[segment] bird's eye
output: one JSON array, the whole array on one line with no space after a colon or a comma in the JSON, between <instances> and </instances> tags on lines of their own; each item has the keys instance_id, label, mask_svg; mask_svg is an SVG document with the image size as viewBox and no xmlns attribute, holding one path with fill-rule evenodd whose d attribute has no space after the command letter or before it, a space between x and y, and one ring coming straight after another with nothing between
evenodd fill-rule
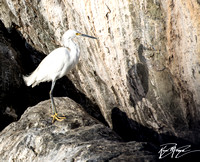
<instances>
[{"instance_id":1,"label":"bird's eye","mask_svg":"<svg viewBox=\"0 0 200 162\"><path fill-rule=\"evenodd\" d=\"M82 34L80 33L76 33L77 36Z\"/></svg>"}]
</instances>

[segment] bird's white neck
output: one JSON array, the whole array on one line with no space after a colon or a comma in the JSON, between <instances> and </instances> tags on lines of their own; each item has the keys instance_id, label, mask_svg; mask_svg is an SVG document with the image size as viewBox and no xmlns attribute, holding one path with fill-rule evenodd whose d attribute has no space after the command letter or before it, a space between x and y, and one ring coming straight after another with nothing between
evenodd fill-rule
<instances>
[{"instance_id":1,"label":"bird's white neck","mask_svg":"<svg viewBox=\"0 0 200 162\"><path fill-rule=\"evenodd\" d=\"M79 57L80 56L80 52L79 47L74 41L71 40L73 39L69 39L64 42L64 46L70 49L70 53L72 56L73 57Z\"/></svg>"}]
</instances>

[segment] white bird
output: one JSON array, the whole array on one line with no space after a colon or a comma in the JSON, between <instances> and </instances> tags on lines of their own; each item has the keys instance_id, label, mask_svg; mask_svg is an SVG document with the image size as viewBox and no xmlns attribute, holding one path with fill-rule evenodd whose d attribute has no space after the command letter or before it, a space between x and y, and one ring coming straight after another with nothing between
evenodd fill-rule
<instances>
[{"instance_id":1,"label":"white bird","mask_svg":"<svg viewBox=\"0 0 200 162\"><path fill-rule=\"evenodd\" d=\"M23 76L23 78L27 86L32 86L33 87L37 85L42 82L51 81L52 81L51 89L50 92L50 96L53 114L52 116L53 118L53 122L56 120L61 121L66 118L64 116L60 117L58 116L56 108L53 97L53 90L57 79L61 78L68 73L71 69L75 67L75 66L78 62L80 56L80 52L79 47L76 43L74 43L72 39L77 36L82 36L90 38L97 39L97 38L88 35L82 34L80 32L73 30L69 30L64 33L64 34L62 38L62 42L64 47L61 47L54 50L42 60L42 61L36 69L31 75L27 76Z\"/></svg>"}]
</instances>

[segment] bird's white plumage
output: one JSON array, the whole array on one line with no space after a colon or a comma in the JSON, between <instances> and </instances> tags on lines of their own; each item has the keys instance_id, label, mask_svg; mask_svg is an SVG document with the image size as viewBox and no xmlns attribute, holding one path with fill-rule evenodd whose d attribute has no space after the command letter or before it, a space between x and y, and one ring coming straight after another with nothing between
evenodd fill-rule
<instances>
[{"instance_id":1,"label":"bird's white plumage","mask_svg":"<svg viewBox=\"0 0 200 162\"><path fill-rule=\"evenodd\" d=\"M70 54L69 50L68 49L64 47L60 47L51 52L50 54L46 56L33 73L28 77L24 77L25 80L28 86L32 85L33 88L35 86L41 82L56 80L64 76L65 75L78 63L79 55L74 54Z\"/></svg>"},{"instance_id":2,"label":"bird's white plumage","mask_svg":"<svg viewBox=\"0 0 200 162\"><path fill-rule=\"evenodd\" d=\"M28 86L32 85L33 88L35 86L42 82L50 81L54 81L62 77L68 73L78 62L80 56L79 47L71 40L77 35L75 34L80 32L69 30L65 32L62 38L63 43L65 47L61 47L54 50L42 60L42 61L33 73L29 76L25 76L23 77L26 84Z\"/></svg>"}]
</instances>

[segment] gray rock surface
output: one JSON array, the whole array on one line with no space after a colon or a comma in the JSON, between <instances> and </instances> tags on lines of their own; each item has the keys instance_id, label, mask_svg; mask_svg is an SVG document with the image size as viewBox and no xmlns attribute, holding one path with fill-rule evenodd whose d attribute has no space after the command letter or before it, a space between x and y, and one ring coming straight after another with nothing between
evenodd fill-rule
<instances>
[{"instance_id":1,"label":"gray rock surface","mask_svg":"<svg viewBox=\"0 0 200 162\"><path fill-rule=\"evenodd\" d=\"M47 54L59 44L62 33L69 28L73 28L88 34L96 36L100 40L95 43L88 40L79 41L79 43L91 45L87 50L82 44L82 57L77 69L72 72L69 77L80 91L86 94L89 98L97 103L110 126L112 126L112 122L111 115L113 107L117 107L124 112L126 112L129 117L146 126L160 132L171 132L179 136L178 132L197 127L199 121L198 117L200 113L199 108L199 93L200 95L198 68L199 44L198 38L200 33L198 28L199 4L195 1L180 2L176 1L138 1L118 3L117 2L109 3L90 1L75 2L61 1L12 1L2 0L0 15L6 27L10 27L12 23L15 23L25 39L35 48ZM188 15L188 9L192 13ZM192 24L190 20L194 20Z\"/></svg>"},{"instance_id":2,"label":"gray rock surface","mask_svg":"<svg viewBox=\"0 0 200 162\"><path fill-rule=\"evenodd\" d=\"M37 50L47 54L57 47L61 45L60 40L63 33L69 28L78 30L84 33L98 37L98 41L94 41L83 39L74 40L81 44L81 59L77 67L68 76L75 86L93 102L99 107L103 116L111 128L117 128L112 118L113 109L117 108L126 115L128 119L125 128L134 129L131 121L135 121L139 125L151 129L159 134L168 134L199 144L200 140L197 133L200 129L200 74L199 70L200 66L199 60L200 54L200 5L198 0L166 0L138 0L130 1L126 0L118 1L102 1L76 0L72 1L62 0L44 0L36 1L28 0L24 1L6 0L0 1L0 18L8 29L14 24L16 28L31 46ZM136 128L140 130L141 127Z\"/></svg>"},{"instance_id":3,"label":"gray rock surface","mask_svg":"<svg viewBox=\"0 0 200 162\"><path fill-rule=\"evenodd\" d=\"M121 140L110 128L106 127L95 119L90 116L75 102L68 98L54 98L60 114L66 115L67 119L61 122L56 122L52 125L50 116L51 112L50 105L50 100L44 101L33 107L29 107L22 116L20 120L9 125L0 134L0 161L18 162L47 161L73 161L75 162L90 161L149 161L155 160L158 158L152 153L154 148L144 142L122 142Z\"/></svg>"}]
</instances>

